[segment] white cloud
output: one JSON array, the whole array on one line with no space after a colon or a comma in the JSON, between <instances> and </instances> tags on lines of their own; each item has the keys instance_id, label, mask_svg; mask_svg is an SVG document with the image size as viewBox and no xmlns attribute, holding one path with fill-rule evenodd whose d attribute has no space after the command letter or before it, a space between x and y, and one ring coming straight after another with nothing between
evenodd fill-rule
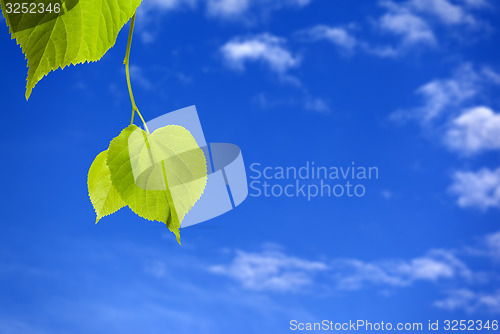
<instances>
[{"instance_id":1,"label":"white cloud","mask_svg":"<svg viewBox=\"0 0 500 334\"><path fill-rule=\"evenodd\" d=\"M493 311L500 311L500 289L492 293L479 291L495 284L500 278L494 269L485 272L469 269L467 258L480 256L491 261L500 260L500 231L485 236L478 246L455 249L440 249L430 250L422 256L408 259L383 259L376 261L366 261L350 258L335 258L328 260L316 261L287 255L277 246L255 253L236 251L234 256L227 264L211 266L207 269L214 274L226 276L238 282L245 289L256 291L302 292L307 291L312 292L314 287L323 289L327 287L339 291L352 291L373 288L385 291L397 288L408 288L419 282L426 282L437 286L440 294L443 284L454 286L458 288L450 292L446 298L434 302L435 306L449 310L464 309L470 312L486 309Z\"/></svg>"},{"instance_id":2,"label":"white cloud","mask_svg":"<svg viewBox=\"0 0 500 334\"><path fill-rule=\"evenodd\" d=\"M443 79L435 79L419 87L415 92L423 98L421 106L406 110L398 110L389 117L393 120L416 119L449 149L466 156L475 154L489 150L500 150L500 115L489 108L484 106L477 106L478 102L484 99L484 92L493 84L497 86L500 82L500 75L489 68L484 68L477 70L470 64L464 64L455 72L451 78ZM476 172L460 171L454 173L450 191L458 196L457 203L460 207L475 207L483 210L493 207L500 207L500 169L492 170L486 168Z\"/></svg>"},{"instance_id":3,"label":"white cloud","mask_svg":"<svg viewBox=\"0 0 500 334\"><path fill-rule=\"evenodd\" d=\"M412 0L407 4L417 11L428 14L432 15L437 18L442 22L449 25L456 24L469 24L475 22L474 18L470 15L466 14L464 8L458 5L452 3L446 0Z\"/></svg>"},{"instance_id":4,"label":"white cloud","mask_svg":"<svg viewBox=\"0 0 500 334\"><path fill-rule=\"evenodd\" d=\"M466 0L463 4L446 0L409 0L405 2L397 3L390 1L382 1L381 4L386 7L392 12L407 13L417 16L426 22L430 23L429 18L434 18L437 22L446 26L457 25L474 25L479 21L473 16L472 9L479 9L487 5L485 1L481 0Z\"/></svg>"},{"instance_id":5,"label":"white cloud","mask_svg":"<svg viewBox=\"0 0 500 334\"><path fill-rule=\"evenodd\" d=\"M250 0L208 0L207 4L207 8L208 14L213 16L230 17L236 15L240 15L248 10L250 5Z\"/></svg>"},{"instance_id":6,"label":"white cloud","mask_svg":"<svg viewBox=\"0 0 500 334\"><path fill-rule=\"evenodd\" d=\"M457 118L453 120L445 136L445 144L451 149L466 154L472 154L488 150L493 150L500 149L500 114L494 112L490 109L486 107L476 107L466 111Z\"/></svg>"},{"instance_id":7,"label":"white cloud","mask_svg":"<svg viewBox=\"0 0 500 334\"><path fill-rule=\"evenodd\" d=\"M426 255L426 256L414 259L400 268L400 271L408 275L412 281L419 280L424 280L435 281L441 278L450 278L460 276L464 278L468 278L471 277L471 272L464 263L455 256L452 252L444 250L433 250Z\"/></svg>"},{"instance_id":8,"label":"white cloud","mask_svg":"<svg viewBox=\"0 0 500 334\"><path fill-rule=\"evenodd\" d=\"M441 114L444 109L451 105L459 103L475 95L477 93L467 80L462 80L450 79L448 80L434 80L418 88L416 92L424 98L426 104L419 110L421 113L425 122L435 118Z\"/></svg>"},{"instance_id":9,"label":"white cloud","mask_svg":"<svg viewBox=\"0 0 500 334\"><path fill-rule=\"evenodd\" d=\"M352 32L356 26L352 24L345 27L338 26L318 25L312 27L298 32L296 36L303 41L327 41L336 46L341 51L345 53L350 54L355 51L363 52L380 57L387 58L394 58L403 54L405 50L403 46L381 46L373 45L363 40L357 38Z\"/></svg>"},{"instance_id":10,"label":"white cloud","mask_svg":"<svg viewBox=\"0 0 500 334\"><path fill-rule=\"evenodd\" d=\"M197 0L149 0L144 2L144 10L151 10L151 9L168 11L177 9L182 8L195 8L197 4Z\"/></svg>"},{"instance_id":11,"label":"white cloud","mask_svg":"<svg viewBox=\"0 0 500 334\"><path fill-rule=\"evenodd\" d=\"M486 67L484 68L483 68L481 72L485 77L486 78L493 83L499 85L500 83L500 74L499 74L490 68Z\"/></svg>"},{"instance_id":12,"label":"white cloud","mask_svg":"<svg viewBox=\"0 0 500 334\"><path fill-rule=\"evenodd\" d=\"M366 262L356 259L333 259L330 266L324 262L312 261L289 256L280 251L265 251L258 253L249 253L237 250L235 258L228 264L209 267L212 273L224 275L232 278L239 282L244 288L261 291L267 290L276 291L296 291L313 284L313 278L320 273L326 274L328 281L334 280L336 290L356 290L374 285L388 287L403 287L412 285L415 281L425 281L434 282L443 279L471 278L472 274L466 265L451 252L444 250L434 250L429 252L424 256L415 258L408 261L400 260L386 260L374 262Z\"/></svg>"},{"instance_id":13,"label":"white cloud","mask_svg":"<svg viewBox=\"0 0 500 334\"><path fill-rule=\"evenodd\" d=\"M460 309L464 310L469 313L475 312L479 310L486 310L493 313L500 313L500 290L491 293L477 292L465 288L456 290L450 292L448 298L441 300L435 302L435 306L452 311Z\"/></svg>"},{"instance_id":14,"label":"white cloud","mask_svg":"<svg viewBox=\"0 0 500 334\"><path fill-rule=\"evenodd\" d=\"M480 0L470 0L465 3L459 3L446 0L411 0L400 2L395 2L388 0L384 0L379 2L381 6L386 8L386 12L376 21L376 25L380 30L391 33L400 37L402 42L393 46L370 46L365 49L372 54L384 57L392 57L406 53L410 47L419 46L431 46L435 47L439 44L436 32L439 26L446 28L443 32L445 37L451 34L456 36L457 28L461 27L461 32L474 31L470 28L484 28L488 26L475 17L472 11L484 7L484 1Z\"/></svg>"},{"instance_id":15,"label":"white cloud","mask_svg":"<svg viewBox=\"0 0 500 334\"><path fill-rule=\"evenodd\" d=\"M312 1L313 0L285 0L284 3L288 3L290 5L301 7L309 5Z\"/></svg>"},{"instance_id":16,"label":"white cloud","mask_svg":"<svg viewBox=\"0 0 500 334\"><path fill-rule=\"evenodd\" d=\"M355 48L357 44L356 38L349 33L347 29L340 27L335 27L324 25L318 25L305 31L304 35L313 40L326 40L344 49L351 50Z\"/></svg>"},{"instance_id":17,"label":"white cloud","mask_svg":"<svg viewBox=\"0 0 500 334\"><path fill-rule=\"evenodd\" d=\"M278 1L274 0L207 0L206 7L207 5L207 12L210 16L233 20L237 19L241 21L241 17L248 14L252 9L256 9L262 12L268 12L286 7L291 7L300 8L308 5L312 0L282 0Z\"/></svg>"},{"instance_id":18,"label":"white cloud","mask_svg":"<svg viewBox=\"0 0 500 334\"><path fill-rule=\"evenodd\" d=\"M228 265L211 266L210 271L217 274L228 276L240 282L244 288L260 291L266 290L277 291L296 291L304 287L312 284L312 278L315 273L327 269L327 265L321 262L305 260L294 257L288 256L278 251L264 251L260 253L249 253L237 250L235 259Z\"/></svg>"},{"instance_id":19,"label":"white cloud","mask_svg":"<svg viewBox=\"0 0 500 334\"><path fill-rule=\"evenodd\" d=\"M440 279L449 279L459 277L469 277L471 274L468 268L458 259L452 253L442 250L434 250L424 256L407 261L399 260L385 261L370 263L357 260L342 260L336 261L336 269L335 279L337 283L337 288L343 290L355 290L363 288L369 285L379 285L399 287L408 286L417 281L436 281Z\"/></svg>"},{"instance_id":20,"label":"white cloud","mask_svg":"<svg viewBox=\"0 0 500 334\"><path fill-rule=\"evenodd\" d=\"M284 94L281 96L273 96L268 94L262 93L257 94L254 98L253 102L263 109L273 109L280 108L280 109L287 108L285 109L295 108L298 106L302 106L305 110L310 111L316 112L321 114L325 114L330 112L330 107L327 101L319 97L313 97L304 92L301 97L297 94Z\"/></svg>"},{"instance_id":21,"label":"white cloud","mask_svg":"<svg viewBox=\"0 0 500 334\"><path fill-rule=\"evenodd\" d=\"M163 14L181 10L194 10L198 4L198 0L149 0L143 1L138 11L136 22L136 31L144 44L150 44L156 41L158 36L162 32L159 28L163 26Z\"/></svg>"},{"instance_id":22,"label":"white cloud","mask_svg":"<svg viewBox=\"0 0 500 334\"><path fill-rule=\"evenodd\" d=\"M273 7L274 8L293 7L298 8L304 7L308 5L313 1L311 0L254 0L252 2L258 5L260 4L261 6L266 4Z\"/></svg>"},{"instance_id":23,"label":"white cloud","mask_svg":"<svg viewBox=\"0 0 500 334\"><path fill-rule=\"evenodd\" d=\"M478 208L484 210L493 207L500 208L500 168L493 170L484 168L476 172L466 172L462 171L456 172L453 176L453 182L450 188L451 192L458 196L457 202L460 207L469 207Z\"/></svg>"},{"instance_id":24,"label":"white cloud","mask_svg":"<svg viewBox=\"0 0 500 334\"><path fill-rule=\"evenodd\" d=\"M381 29L392 33L402 37L404 45L423 44L421 43L433 45L436 44L436 39L430 27L424 20L408 11L404 10L399 10L397 11L389 12L382 16L379 23Z\"/></svg>"},{"instance_id":25,"label":"white cloud","mask_svg":"<svg viewBox=\"0 0 500 334\"><path fill-rule=\"evenodd\" d=\"M477 35L477 28L489 29L489 25L475 17L474 11L488 6L485 0L462 0L462 3L448 0L413 0L401 1L381 0L378 4L386 10L376 19L372 21L378 32L382 32L396 37L394 43L380 45L359 39L350 34L348 29L323 25L319 25L306 30L306 35L314 40L328 40L339 47L351 51L355 49L377 56L387 58L395 58L416 50L420 51L430 47L436 49L439 44L437 33L443 32L443 38L454 35L454 40L464 40L462 33L473 32ZM460 27L460 35L456 33Z\"/></svg>"},{"instance_id":26,"label":"white cloud","mask_svg":"<svg viewBox=\"0 0 500 334\"><path fill-rule=\"evenodd\" d=\"M494 262L500 262L500 231L494 233L488 234L481 238L481 241L479 245L472 247L466 247L466 253L474 256L478 256L483 257Z\"/></svg>"},{"instance_id":27,"label":"white cloud","mask_svg":"<svg viewBox=\"0 0 500 334\"><path fill-rule=\"evenodd\" d=\"M141 7L141 15L138 16L138 29L151 30L151 27L146 27L146 24L152 21L158 21L164 13L182 9L193 10L203 7L209 17L219 19L238 22L246 24L253 23L257 19L269 17L269 14L275 11L287 8L294 8L299 9L309 5L312 0L147 0ZM149 35L145 35L147 41L150 36L155 37L155 32L149 32Z\"/></svg>"},{"instance_id":28,"label":"white cloud","mask_svg":"<svg viewBox=\"0 0 500 334\"><path fill-rule=\"evenodd\" d=\"M291 68L298 66L300 62L299 58L293 55L290 51L285 48L285 40L269 34L263 34L246 38L236 38L223 45L220 50L225 60L230 67L240 70L243 70L247 62L260 62L266 64L272 70L279 73L285 73Z\"/></svg>"},{"instance_id":29,"label":"white cloud","mask_svg":"<svg viewBox=\"0 0 500 334\"><path fill-rule=\"evenodd\" d=\"M397 275L393 275L384 268L377 264L374 264L352 259L344 260L335 261L335 278L337 290L358 290L370 284L394 286L404 286L409 284L407 282Z\"/></svg>"},{"instance_id":30,"label":"white cloud","mask_svg":"<svg viewBox=\"0 0 500 334\"><path fill-rule=\"evenodd\" d=\"M488 2L485 0L462 0L465 4L467 6L474 8L479 8L486 7L490 6Z\"/></svg>"}]
</instances>

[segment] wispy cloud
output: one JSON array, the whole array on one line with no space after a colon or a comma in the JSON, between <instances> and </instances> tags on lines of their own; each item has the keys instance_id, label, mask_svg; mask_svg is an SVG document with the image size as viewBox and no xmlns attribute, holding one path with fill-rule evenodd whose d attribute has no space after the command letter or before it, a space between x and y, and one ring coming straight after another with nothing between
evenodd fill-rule
<instances>
[{"instance_id":1,"label":"wispy cloud","mask_svg":"<svg viewBox=\"0 0 500 334\"><path fill-rule=\"evenodd\" d=\"M440 78L434 79L424 84L416 89L415 94L421 98L421 105L413 108L405 109L400 109L391 115L391 119L397 121L414 119L425 125L430 125L434 122L450 122L464 111L476 107L478 103L490 101L484 98L484 92L500 83L500 75L490 68L484 67L479 69L469 63L464 63L457 68L449 78Z\"/></svg>"},{"instance_id":2,"label":"wispy cloud","mask_svg":"<svg viewBox=\"0 0 500 334\"><path fill-rule=\"evenodd\" d=\"M448 297L444 299L434 302L435 306L452 311L461 309L469 313L473 313L481 310L485 310L491 313L497 313L500 308L500 290L489 292L480 292L465 288L463 289L453 290L448 293Z\"/></svg>"},{"instance_id":3,"label":"wispy cloud","mask_svg":"<svg viewBox=\"0 0 500 334\"><path fill-rule=\"evenodd\" d=\"M414 18L418 18L431 31L431 25L456 26L460 25L471 26L477 25L479 21L475 16L474 11L485 7L486 3L481 1L466 1L465 3L453 2L446 0L410 0L403 2L383 1L379 3L389 11L389 13L398 14L406 14L410 15ZM419 31L421 27L420 23L415 28Z\"/></svg>"},{"instance_id":4,"label":"wispy cloud","mask_svg":"<svg viewBox=\"0 0 500 334\"><path fill-rule=\"evenodd\" d=\"M249 15L253 12L259 12L256 16L266 15L272 11L284 8L299 8L307 6L312 0L231 0L206 0L207 15L227 20L245 22Z\"/></svg>"},{"instance_id":5,"label":"wispy cloud","mask_svg":"<svg viewBox=\"0 0 500 334\"><path fill-rule=\"evenodd\" d=\"M351 33L348 28L334 26L322 25L318 25L300 32L298 35L302 37L311 41L315 41L324 40L329 42L335 45L344 50L353 51L358 44L357 40Z\"/></svg>"},{"instance_id":6,"label":"wispy cloud","mask_svg":"<svg viewBox=\"0 0 500 334\"><path fill-rule=\"evenodd\" d=\"M292 257L280 251L265 251L258 253L249 253L237 250L235 257L229 264L213 266L209 269L214 273L225 275L238 281L244 288L261 291L297 291L306 286L313 284L313 279L321 274L321 281L329 281L333 283L336 290L356 290L373 287L407 287L418 281L436 282L443 279L451 280L462 279L468 280L473 279L474 274L463 261L456 257L452 250L432 250L423 256L408 260L398 259L388 259L372 262L367 262L357 259L332 259L320 262Z\"/></svg>"},{"instance_id":7,"label":"wispy cloud","mask_svg":"<svg viewBox=\"0 0 500 334\"><path fill-rule=\"evenodd\" d=\"M201 8L205 10L207 17L214 19L229 21L246 24L258 22L262 18L267 18L271 12L287 8L298 9L305 7L313 0L147 0L141 7L141 14L145 15L149 17L177 10L187 9L192 10Z\"/></svg>"},{"instance_id":8,"label":"wispy cloud","mask_svg":"<svg viewBox=\"0 0 500 334\"><path fill-rule=\"evenodd\" d=\"M195 8L198 2L197 0L149 0L144 2L144 6L145 10L153 8L157 10L161 10L168 11L183 8L188 8L192 9Z\"/></svg>"},{"instance_id":9,"label":"wispy cloud","mask_svg":"<svg viewBox=\"0 0 500 334\"><path fill-rule=\"evenodd\" d=\"M466 3L465 4L465 5L473 8L477 8L490 7L490 5L488 1L486 0L461 0Z\"/></svg>"},{"instance_id":10,"label":"wispy cloud","mask_svg":"<svg viewBox=\"0 0 500 334\"><path fill-rule=\"evenodd\" d=\"M222 46L220 50L222 55L228 66L238 70L244 70L246 64L250 62L259 62L264 64L273 71L280 73L285 73L290 69L299 65L300 61L299 57L292 54L285 46L286 40L267 33L249 37L238 37L233 39Z\"/></svg>"},{"instance_id":11,"label":"wispy cloud","mask_svg":"<svg viewBox=\"0 0 500 334\"><path fill-rule=\"evenodd\" d=\"M251 11L259 11L265 13L285 8L301 8L309 5L312 0L150 0L145 2L141 9L151 14L151 10L159 10L163 12L181 9L195 9L201 6L205 7L208 16L227 20L237 20L242 22L241 17L249 15Z\"/></svg>"},{"instance_id":12,"label":"wispy cloud","mask_svg":"<svg viewBox=\"0 0 500 334\"><path fill-rule=\"evenodd\" d=\"M438 49L441 40L453 36L456 40L460 40L460 35L456 32L476 32L480 29L485 29L489 26L477 17L476 12L489 6L487 2L480 0L474 0L458 2L452 2L448 0L411 0L399 2L386 0L378 2L379 6L384 9L383 13L371 21L374 35L372 40L356 37L352 33L352 24L345 26L336 26L318 25L301 31L300 36L306 36L310 40L327 40L342 50L351 52L356 51L385 58L391 58L400 57L411 52L432 49ZM393 36L394 41L389 43L385 41L379 44L376 39L381 36ZM363 28L358 21L355 26L359 29Z\"/></svg>"},{"instance_id":13,"label":"wispy cloud","mask_svg":"<svg viewBox=\"0 0 500 334\"><path fill-rule=\"evenodd\" d=\"M433 282L443 279L450 279L460 277L470 277L471 273L467 266L452 254L451 252L443 250L433 250L423 257L419 257L408 261L400 260L388 260L376 262L365 262L358 260L339 260L335 261L335 279L338 289L343 290L356 290L373 285L378 286L401 287L408 286L417 281L429 281Z\"/></svg>"},{"instance_id":14,"label":"wispy cloud","mask_svg":"<svg viewBox=\"0 0 500 334\"><path fill-rule=\"evenodd\" d=\"M428 44L433 45L437 43L436 39L429 25L421 18L405 8L396 5L392 3L388 3L385 5L389 8L389 12L383 15L379 20L379 27L383 30L402 37L403 45L408 46L418 44Z\"/></svg>"},{"instance_id":15,"label":"wispy cloud","mask_svg":"<svg viewBox=\"0 0 500 334\"><path fill-rule=\"evenodd\" d=\"M150 44L156 41L161 32L161 28L164 27L164 15L175 12L182 11L189 11L197 9L199 0L149 0L143 2L138 10L138 13L136 23L136 31L144 44Z\"/></svg>"},{"instance_id":16,"label":"wispy cloud","mask_svg":"<svg viewBox=\"0 0 500 334\"><path fill-rule=\"evenodd\" d=\"M479 257L494 262L500 260L500 232L485 235L476 245L454 249L433 249L420 256L408 259L398 258L369 261L352 258L335 258L316 260L296 257L286 253L280 248L256 252L234 251L228 263L208 267L209 271L216 275L223 275L239 283L244 290L258 291L262 293L271 292L305 292L314 293L312 286L346 292L364 289L373 289L386 292L392 289L409 288L418 283L426 283L438 286L440 291L445 286L456 286L445 298L433 302L435 306L449 310L464 309L474 312L484 308L499 313L498 300L498 292L485 292L492 283L500 279L495 272L485 272L474 269L475 260Z\"/></svg>"},{"instance_id":17,"label":"wispy cloud","mask_svg":"<svg viewBox=\"0 0 500 334\"><path fill-rule=\"evenodd\" d=\"M415 93L420 96L423 102L421 106L415 108L404 110L400 110L390 116L393 120L414 119L426 123L436 119L451 109L455 109L453 112L456 113L456 109L461 109L464 107L464 103L477 96L484 83L485 79L480 73L475 70L471 64L463 64L453 73L452 77L444 79L434 79L418 88Z\"/></svg>"},{"instance_id":18,"label":"wispy cloud","mask_svg":"<svg viewBox=\"0 0 500 334\"><path fill-rule=\"evenodd\" d=\"M409 0L403 2L385 1L381 1L380 5L387 11L375 21L375 27L379 30L399 37L401 41L397 44L387 46L373 45L366 49L371 53L383 57L393 57L405 54L410 50L415 50L418 45L419 49L426 46L435 48L440 45L440 40L452 35L456 36L458 28L464 33L488 26L476 17L475 12L485 7L486 3L479 0L473 0L462 3L452 2L448 0ZM442 37L438 38L437 31L443 31Z\"/></svg>"},{"instance_id":19,"label":"wispy cloud","mask_svg":"<svg viewBox=\"0 0 500 334\"><path fill-rule=\"evenodd\" d=\"M465 7L458 4L455 4L447 0L412 0L407 2L406 6L418 12L433 16L441 22L448 25L467 24L475 24L476 21L472 15L468 13Z\"/></svg>"},{"instance_id":20,"label":"wispy cloud","mask_svg":"<svg viewBox=\"0 0 500 334\"><path fill-rule=\"evenodd\" d=\"M235 257L229 264L213 266L209 269L212 273L228 276L236 280L246 289L261 291L296 291L313 283L313 277L315 273L326 270L328 267L325 263L317 261L311 261L286 255L280 251L266 250L264 252L252 253L237 251Z\"/></svg>"},{"instance_id":21,"label":"wispy cloud","mask_svg":"<svg viewBox=\"0 0 500 334\"><path fill-rule=\"evenodd\" d=\"M469 207L476 208L483 210L490 208L500 208L500 168L493 170L486 168L480 170L475 172L471 171L459 171L454 173L453 178L453 182L449 190L458 197L457 202L458 205L465 208Z\"/></svg>"},{"instance_id":22,"label":"wispy cloud","mask_svg":"<svg viewBox=\"0 0 500 334\"><path fill-rule=\"evenodd\" d=\"M293 106L299 106L308 111L313 111L319 113L327 113L331 110L328 101L320 97L313 97L303 85L300 79L289 73L295 68L299 67L301 63L301 59L299 55L293 53L287 46L286 40L268 33L258 35L243 37L236 37L224 44L220 49L220 53L225 63L229 68L240 72L246 70L250 63L255 63L263 65L273 73L279 82L298 89L298 93L281 98L270 96L266 94L258 94L254 100L262 107L267 109L276 107Z\"/></svg>"},{"instance_id":23,"label":"wispy cloud","mask_svg":"<svg viewBox=\"0 0 500 334\"><path fill-rule=\"evenodd\" d=\"M229 18L241 15L247 11L250 7L250 0L207 0L207 11L209 15L213 16L217 16L225 18Z\"/></svg>"},{"instance_id":24,"label":"wispy cloud","mask_svg":"<svg viewBox=\"0 0 500 334\"><path fill-rule=\"evenodd\" d=\"M265 110L283 108L291 108L302 107L304 110L314 112L321 114L328 114L331 110L329 103L326 99L319 97L311 97L308 92L303 90L300 94L292 94L291 97L288 93L281 97L273 96L261 92L254 97L253 102L261 108Z\"/></svg>"},{"instance_id":25,"label":"wispy cloud","mask_svg":"<svg viewBox=\"0 0 500 334\"><path fill-rule=\"evenodd\" d=\"M495 263L500 263L500 231L498 232L489 234L482 238L481 239L481 243L479 247L471 247L467 248L468 253L478 256L485 257L492 259Z\"/></svg>"}]
</instances>

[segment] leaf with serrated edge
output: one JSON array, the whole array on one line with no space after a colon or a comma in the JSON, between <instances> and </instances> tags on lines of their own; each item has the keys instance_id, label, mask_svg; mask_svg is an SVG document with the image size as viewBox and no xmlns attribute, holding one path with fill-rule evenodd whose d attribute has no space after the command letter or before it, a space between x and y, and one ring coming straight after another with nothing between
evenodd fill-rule
<instances>
[{"instance_id":1,"label":"leaf with serrated edge","mask_svg":"<svg viewBox=\"0 0 500 334\"><path fill-rule=\"evenodd\" d=\"M117 211L126 205L113 185L111 180L110 171L107 165L107 151L103 151L96 157L89 170L87 182L89 195L97 216L96 223L103 217L111 214Z\"/></svg>"},{"instance_id":2,"label":"leaf with serrated edge","mask_svg":"<svg viewBox=\"0 0 500 334\"><path fill-rule=\"evenodd\" d=\"M136 126L131 125L112 141L109 148L108 163L111 173L112 182L128 206L136 213L143 218L164 222L177 237L180 243L179 228L183 218L201 196L205 188L207 177L207 168L205 156L188 130L180 126L170 125L156 130L152 134L148 134Z\"/></svg>"},{"instance_id":3,"label":"leaf with serrated edge","mask_svg":"<svg viewBox=\"0 0 500 334\"><path fill-rule=\"evenodd\" d=\"M16 39L28 61L28 73L26 91L26 98L28 99L34 86L46 75L56 69L81 63L98 61L115 43L118 34L121 29L133 15L142 0L40 0L36 3L42 2L48 4L62 3L62 9L59 14L49 13L7 14L5 3L22 2L18 0L1 0L2 10L12 37Z\"/></svg>"}]
</instances>

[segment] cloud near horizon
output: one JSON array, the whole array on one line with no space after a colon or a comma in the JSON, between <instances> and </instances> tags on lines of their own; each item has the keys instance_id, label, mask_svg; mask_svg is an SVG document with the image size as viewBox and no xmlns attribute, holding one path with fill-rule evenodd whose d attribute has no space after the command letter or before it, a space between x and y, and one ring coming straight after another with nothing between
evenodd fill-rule
<instances>
[{"instance_id":1,"label":"cloud near horizon","mask_svg":"<svg viewBox=\"0 0 500 334\"><path fill-rule=\"evenodd\" d=\"M311 260L288 255L281 249L264 249L260 251L248 252L237 250L230 253L231 257L227 263L209 266L208 270L215 275L224 276L234 281L244 289L264 293L314 293L320 290L332 290L346 293L363 289L373 289L380 290L409 288L415 284L425 282L439 286L444 281L460 288L446 293L447 297L433 302L434 306L449 310L460 309L472 311L483 309L498 313L500 309L495 307L498 294L494 291L489 292L481 290L484 283L499 280L494 272L487 273L476 271L467 264L473 258L481 257L489 261L495 262L500 260L500 231L483 237L477 245L455 249L433 249L421 256L410 259L383 259L371 262L350 258L336 258L317 260Z\"/></svg>"}]
</instances>

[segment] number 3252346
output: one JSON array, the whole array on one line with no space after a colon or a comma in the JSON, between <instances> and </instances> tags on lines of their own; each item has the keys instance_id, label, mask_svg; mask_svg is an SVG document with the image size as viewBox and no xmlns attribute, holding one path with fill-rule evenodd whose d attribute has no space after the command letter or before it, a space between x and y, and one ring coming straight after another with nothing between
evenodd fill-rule
<instances>
[{"instance_id":1,"label":"number 3252346","mask_svg":"<svg viewBox=\"0 0 500 334\"><path fill-rule=\"evenodd\" d=\"M446 331L485 331L483 330L490 331L488 330L494 331L498 331L499 327L499 323L498 320L494 320L490 321L490 320L485 321L477 320L476 321L472 320L445 320L443 329Z\"/></svg>"},{"instance_id":2,"label":"number 3252346","mask_svg":"<svg viewBox=\"0 0 500 334\"><path fill-rule=\"evenodd\" d=\"M17 2L13 3L5 3L6 9L6 13L11 14L33 14L54 13L58 14L61 10L61 3L47 3L49 4L41 3L20 3Z\"/></svg>"}]
</instances>

